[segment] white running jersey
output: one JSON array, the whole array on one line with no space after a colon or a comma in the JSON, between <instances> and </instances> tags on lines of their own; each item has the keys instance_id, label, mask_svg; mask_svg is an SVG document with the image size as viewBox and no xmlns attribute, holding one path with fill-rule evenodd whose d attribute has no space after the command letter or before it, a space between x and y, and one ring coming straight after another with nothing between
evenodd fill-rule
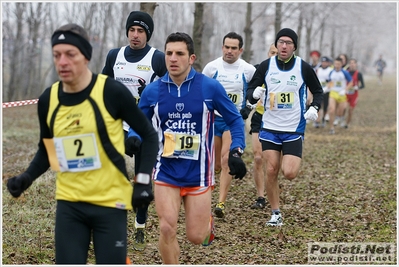
<instances>
[{"instance_id":1,"label":"white running jersey","mask_svg":"<svg viewBox=\"0 0 399 267\"><path fill-rule=\"evenodd\" d=\"M145 80L147 85L151 82L151 78L154 73L152 66L152 58L154 53L156 49L152 47L143 59L137 62L133 63L127 61L124 56L124 52L127 46L120 49L116 58L115 65L113 66L114 74L114 79L124 84L130 91L135 98L137 104L139 99L138 88L140 85L138 81L140 79ZM127 132L129 129L129 125L125 122L123 122L123 129ZM159 77L155 77L154 81L160 78Z\"/></svg>"},{"instance_id":2,"label":"white running jersey","mask_svg":"<svg viewBox=\"0 0 399 267\"><path fill-rule=\"evenodd\" d=\"M343 69L337 72L334 68L330 73L330 79L332 83L332 87L329 89L332 91L340 92L344 90L346 90L345 89L347 85L347 79Z\"/></svg>"},{"instance_id":3,"label":"white running jersey","mask_svg":"<svg viewBox=\"0 0 399 267\"><path fill-rule=\"evenodd\" d=\"M318 78L322 86L323 90L325 93L330 91L330 90L327 86L328 82L327 82L329 79L329 75L332 70L332 68L330 67L325 68L319 67L316 72Z\"/></svg>"},{"instance_id":4,"label":"white running jersey","mask_svg":"<svg viewBox=\"0 0 399 267\"><path fill-rule=\"evenodd\" d=\"M269 70L266 74L265 79L267 89L265 93L265 111L262 118L263 128L274 131L281 132L289 132L304 133L306 122L304 115L306 109L307 89L306 85L304 82L301 71L302 65L300 57L296 57L293 68L289 70L280 70L277 65L277 57L273 56L270 60Z\"/></svg>"},{"instance_id":5,"label":"white running jersey","mask_svg":"<svg viewBox=\"0 0 399 267\"><path fill-rule=\"evenodd\" d=\"M208 63L203 70L203 74L211 78L218 80L222 84L225 89L227 94L239 111L246 105L246 91L249 82L252 78L255 72L256 68L252 65L241 59L239 59L232 64L225 62L222 57L220 57ZM216 110L214 115L222 116Z\"/></svg>"}]
</instances>

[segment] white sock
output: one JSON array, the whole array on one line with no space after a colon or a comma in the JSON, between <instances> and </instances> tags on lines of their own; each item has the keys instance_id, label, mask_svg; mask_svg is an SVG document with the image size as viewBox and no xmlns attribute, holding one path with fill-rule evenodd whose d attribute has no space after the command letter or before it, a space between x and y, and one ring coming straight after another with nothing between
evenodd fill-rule
<instances>
[{"instance_id":1,"label":"white sock","mask_svg":"<svg viewBox=\"0 0 399 267\"><path fill-rule=\"evenodd\" d=\"M145 223L143 224L139 224L137 221L137 217L135 220L135 228L145 228Z\"/></svg>"}]
</instances>

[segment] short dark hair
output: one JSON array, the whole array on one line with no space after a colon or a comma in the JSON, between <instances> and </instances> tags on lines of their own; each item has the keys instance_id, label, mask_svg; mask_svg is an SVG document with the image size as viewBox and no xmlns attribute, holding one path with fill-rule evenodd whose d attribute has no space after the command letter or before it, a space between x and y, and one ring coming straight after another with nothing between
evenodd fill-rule
<instances>
[{"instance_id":1,"label":"short dark hair","mask_svg":"<svg viewBox=\"0 0 399 267\"><path fill-rule=\"evenodd\" d=\"M338 56L338 57L335 58L336 61L341 61L339 62L343 63L342 58Z\"/></svg>"},{"instance_id":2,"label":"short dark hair","mask_svg":"<svg viewBox=\"0 0 399 267\"><path fill-rule=\"evenodd\" d=\"M243 46L243 40L242 36L238 34L235 32L230 32L224 36L223 41L223 46L226 38L234 39L238 39L239 41L239 48L240 50Z\"/></svg>"},{"instance_id":3,"label":"short dark hair","mask_svg":"<svg viewBox=\"0 0 399 267\"><path fill-rule=\"evenodd\" d=\"M168 36L165 43L165 51L166 49L166 45L171 42L184 42L186 43L189 54L190 55L194 54L194 43L192 39L188 34L181 32L175 32L177 33L173 33Z\"/></svg>"}]
</instances>

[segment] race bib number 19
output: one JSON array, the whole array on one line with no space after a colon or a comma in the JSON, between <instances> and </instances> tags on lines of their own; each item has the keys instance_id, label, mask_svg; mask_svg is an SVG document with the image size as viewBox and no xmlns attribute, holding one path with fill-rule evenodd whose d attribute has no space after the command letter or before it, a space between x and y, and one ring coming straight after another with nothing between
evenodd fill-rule
<instances>
[{"instance_id":1,"label":"race bib number 19","mask_svg":"<svg viewBox=\"0 0 399 267\"><path fill-rule=\"evenodd\" d=\"M200 134L193 135L171 132L164 132L164 146L163 157L180 158L195 160L198 160L199 150L200 138Z\"/></svg>"}]
</instances>

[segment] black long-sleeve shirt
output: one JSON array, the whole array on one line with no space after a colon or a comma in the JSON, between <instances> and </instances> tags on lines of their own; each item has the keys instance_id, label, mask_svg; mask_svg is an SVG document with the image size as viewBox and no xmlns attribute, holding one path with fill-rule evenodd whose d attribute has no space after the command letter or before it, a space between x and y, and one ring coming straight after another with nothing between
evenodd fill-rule
<instances>
[{"instance_id":1,"label":"black long-sleeve shirt","mask_svg":"<svg viewBox=\"0 0 399 267\"><path fill-rule=\"evenodd\" d=\"M144 114L138 107L134 98L128 89L122 84L109 77L104 84L104 103L107 110L114 119L121 119L127 122L142 138L142 144L140 154L141 162L139 172L144 173L151 174L156 159L155 155L158 150L158 137L151 123ZM49 109L50 93L50 88L47 88L39 98L38 105L38 113L40 128L40 139L37 152L26 172L34 179L35 179L48 170L50 166L43 138L51 138L53 137L46 121ZM89 86L80 92L76 93L66 93L60 90L59 97L60 104L69 106L78 104L87 99L90 94L98 75L93 74L92 80ZM122 132L122 124L121 129Z\"/></svg>"}]
</instances>

